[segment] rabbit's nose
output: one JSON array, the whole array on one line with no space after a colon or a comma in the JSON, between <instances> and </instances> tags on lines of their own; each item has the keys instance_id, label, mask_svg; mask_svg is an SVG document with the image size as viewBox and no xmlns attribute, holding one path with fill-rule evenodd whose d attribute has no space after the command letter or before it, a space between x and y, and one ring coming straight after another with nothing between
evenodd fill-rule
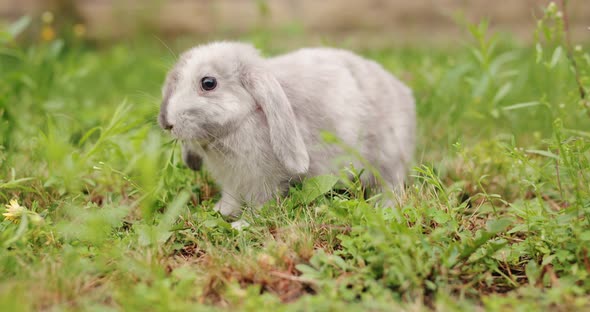
<instances>
[{"instance_id":1,"label":"rabbit's nose","mask_svg":"<svg viewBox=\"0 0 590 312\"><path fill-rule=\"evenodd\" d=\"M168 121L164 116L160 115L158 119L159 119L160 126L165 130L171 130L173 129L173 125L169 122Z\"/></svg>"}]
</instances>

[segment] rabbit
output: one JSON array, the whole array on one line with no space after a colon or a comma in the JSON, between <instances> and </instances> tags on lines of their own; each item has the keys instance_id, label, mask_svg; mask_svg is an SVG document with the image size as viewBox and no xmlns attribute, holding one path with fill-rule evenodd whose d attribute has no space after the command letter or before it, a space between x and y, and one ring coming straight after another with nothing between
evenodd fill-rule
<instances>
[{"instance_id":1,"label":"rabbit","mask_svg":"<svg viewBox=\"0 0 590 312\"><path fill-rule=\"evenodd\" d=\"M402 187L414 151L416 122L415 103L412 91L377 63L345 50L330 48L305 48L279 56L264 59L251 44L236 42L214 42L195 47L183 53L167 75L162 91L163 98L158 119L160 126L181 142L183 159L189 168L198 171L203 163L221 188L221 199L213 208L224 216L239 217L244 206L259 207L276 196L285 195L292 182L316 175L333 174L351 164L358 168L369 162L378 173L379 179L371 173L361 177L361 181L371 188L397 190ZM336 145L326 143L322 138L323 130L332 133L340 142ZM361 157L350 155L343 146L354 148ZM379 185L378 181L385 181L385 185Z\"/></svg>"}]
</instances>

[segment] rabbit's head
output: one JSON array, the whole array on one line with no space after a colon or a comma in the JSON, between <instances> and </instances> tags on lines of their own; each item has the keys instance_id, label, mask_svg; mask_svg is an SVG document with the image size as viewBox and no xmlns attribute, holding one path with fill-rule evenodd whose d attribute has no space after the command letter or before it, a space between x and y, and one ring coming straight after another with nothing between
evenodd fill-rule
<instances>
[{"instance_id":1,"label":"rabbit's head","mask_svg":"<svg viewBox=\"0 0 590 312\"><path fill-rule=\"evenodd\" d=\"M257 50L250 45L240 43L220 42L194 48L184 53L178 62L169 73L163 88L163 98L159 118L160 126L169 131L176 138L183 141L204 145L217 140L221 140L228 135L239 130L243 121L255 114L261 114L265 120L260 126L261 131L268 131L273 152L277 158L290 173L299 174L307 171L309 164L309 156L300 134L292 108L280 84L269 71L265 69L264 62ZM251 137L244 137L243 142L253 142L255 134L251 133Z\"/></svg>"}]
</instances>

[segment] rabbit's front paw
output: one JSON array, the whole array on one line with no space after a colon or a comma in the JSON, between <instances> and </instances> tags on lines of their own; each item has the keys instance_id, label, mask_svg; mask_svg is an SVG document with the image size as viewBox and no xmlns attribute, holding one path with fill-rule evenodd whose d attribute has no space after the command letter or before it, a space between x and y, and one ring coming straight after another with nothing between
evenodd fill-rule
<instances>
[{"instance_id":1,"label":"rabbit's front paw","mask_svg":"<svg viewBox=\"0 0 590 312\"><path fill-rule=\"evenodd\" d=\"M248 222L243 219L239 219L239 220L232 222L231 225L232 228L237 230L240 231L244 229L249 227L250 225Z\"/></svg>"},{"instance_id":2,"label":"rabbit's front paw","mask_svg":"<svg viewBox=\"0 0 590 312\"><path fill-rule=\"evenodd\" d=\"M219 201L214 205L214 211L218 212L222 215L226 217L238 217L241 213L241 203L230 195L224 193Z\"/></svg>"}]
</instances>

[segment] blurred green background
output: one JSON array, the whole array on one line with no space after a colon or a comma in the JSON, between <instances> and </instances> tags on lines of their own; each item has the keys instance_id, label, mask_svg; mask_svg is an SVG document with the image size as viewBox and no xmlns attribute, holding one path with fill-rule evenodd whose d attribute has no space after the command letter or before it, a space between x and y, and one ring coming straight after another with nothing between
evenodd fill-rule
<instances>
[{"instance_id":1,"label":"blurred green background","mask_svg":"<svg viewBox=\"0 0 590 312\"><path fill-rule=\"evenodd\" d=\"M413 1L391 0L327 0L321 1L303 0L162 0L1 0L0 5L0 17L13 20L25 14L37 15L44 11L54 12L58 17L57 23L61 23L65 20L75 21L84 25L87 36L97 39L121 39L147 31L152 34L158 34L165 39L184 34L208 39L242 35L264 28L274 31L306 32L308 40L335 39L355 40L360 44L398 44L404 42L443 43L456 40L461 31L456 24L456 18L461 15L468 21L477 22L483 19L491 19L491 30L507 32L519 39L531 42L537 18L542 15L542 8L549 4L547 0L496 1L476 0L419 0ZM588 38L588 21L590 17L590 9L584 0L569 0L570 33L574 39Z\"/></svg>"}]
</instances>

